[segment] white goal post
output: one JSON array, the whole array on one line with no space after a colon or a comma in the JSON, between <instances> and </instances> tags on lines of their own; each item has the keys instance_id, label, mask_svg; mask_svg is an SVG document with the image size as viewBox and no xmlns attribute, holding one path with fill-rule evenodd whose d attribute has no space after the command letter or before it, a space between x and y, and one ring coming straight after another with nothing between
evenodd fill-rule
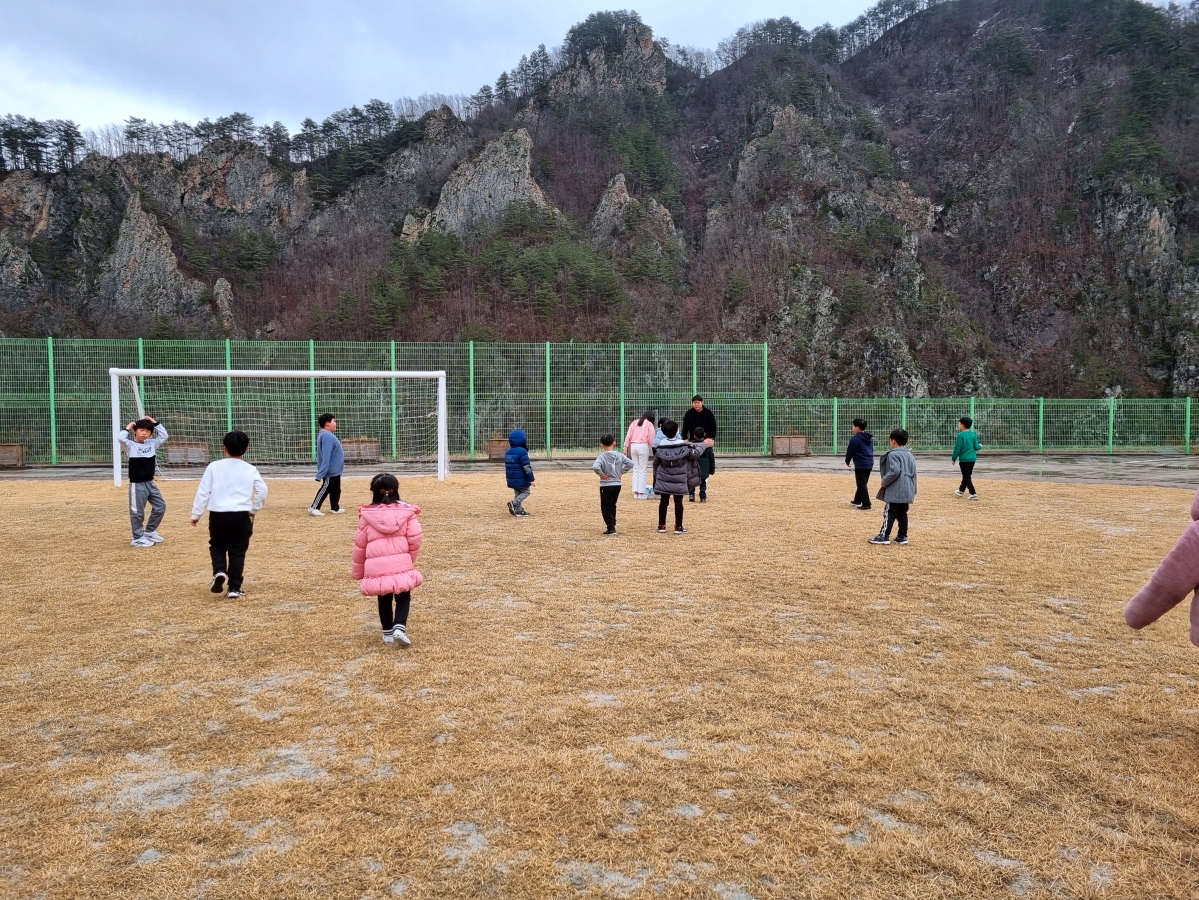
<instances>
[{"instance_id":1,"label":"white goal post","mask_svg":"<svg viewBox=\"0 0 1199 900\"><path fill-rule=\"evenodd\" d=\"M318 414L327 411L337 416L339 425L372 437L350 438L349 448L360 442L391 448L391 454L382 453L380 458L409 459L409 453L429 464L435 463L438 481L446 479L449 471L446 371L109 368L112 410L113 477L115 486L122 486L122 450L118 435L130 419L148 414L162 420L171 437L163 451L174 444L200 448L199 456L206 456L227 431L239 428L250 433L251 445L247 459L313 464ZM208 462L188 457L187 462ZM428 426L435 416L435 430Z\"/></svg>"}]
</instances>

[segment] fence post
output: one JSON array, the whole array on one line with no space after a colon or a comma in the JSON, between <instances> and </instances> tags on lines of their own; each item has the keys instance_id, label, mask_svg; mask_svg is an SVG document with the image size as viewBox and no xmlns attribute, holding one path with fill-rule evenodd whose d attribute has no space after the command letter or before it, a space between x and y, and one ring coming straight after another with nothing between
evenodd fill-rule
<instances>
[{"instance_id":1,"label":"fence post","mask_svg":"<svg viewBox=\"0 0 1199 900\"><path fill-rule=\"evenodd\" d=\"M393 460L398 460L397 439L397 379L391 378L391 422L392 456ZM396 344L394 340L390 340L390 367L393 372L396 370Z\"/></svg>"},{"instance_id":2,"label":"fence post","mask_svg":"<svg viewBox=\"0 0 1199 900\"><path fill-rule=\"evenodd\" d=\"M1186 399L1185 410L1185 435L1184 440L1185 452L1188 456L1191 452L1191 433L1192 411L1192 398L1188 396Z\"/></svg>"},{"instance_id":3,"label":"fence post","mask_svg":"<svg viewBox=\"0 0 1199 900\"><path fill-rule=\"evenodd\" d=\"M1038 398L1038 452L1043 455L1044 451L1044 397Z\"/></svg>"},{"instance_id":4,"label":"fence post","mask_svg":"<svg viewBox=\"0 0 1199 900\"><path fill-rule=\"evenodd\" d=\"M1110 456L1114 451L1114 416L1115 396L1109 397L1108 424L1108 450Z\"/></svg>"},{"instance_id":5,"label":"fence post","mask_svg":"<svg viewBox=\"0 0 1199 900\"><path fill-rule=\"evenodd\" d=\"M232 379L227 377L226 382L227 430L228 431L233 431L232 390ZM231 340L225 339L225 365L227 370L232 369L231 360Z\"/></svg>"},{"instance_id":6,"label":"fence post","mask_svg":"<svg viewBox=\"0 0 1199 900\"><path fill-rule=\"evenodd\" d=\"M625 374L625 343L620 341L619 350L619 362L620 366L619 381L619 418L616 435L619 442L621 439L620 431L624 430L626 418L626 397Z\"/></svg>"},{"instance_id":7,"label":"fence post","mask_svg":"<svg viewBox=\"0 0 1199 900\"><path fill-rule=\"evenodd\" d=\"M693 341L692 346L692 396L698 394L697 369L697 343Z\"/></svg>"},{"instance_id":8,"label":"fence post","mask_svg":"<svg viewBox=\"0 0 1199 900\"><path fill-rule=\"evenodd\" d=\"M53 347L53 337L47 337L48 387L48 393L50 421L51 465L57 465L58 460L57 443L57 429L55 379L55 373Z\"/></svg>"},{"instance_id":9,"label":"fence post","mask_svg":"<svg viewBox=\"0 0 1199 900\"><path fill-rule=\"evenodd\" d=\"M551 344L547 341L545 345L545 409L546 453L547 460L552 458L552 448L551 429L552 425L551 414Z\"/></svg>"},{"instance_id":10,"label":"fence post","mask_svg":"<svg viewBox=\"0 0 1199 900\"><path fill-rule=\"evenodd\" d=\"M311 444L312 459L317 461L317 437L316 414L315 379L309 379L310 420ZM309 355L309 371L315 371L315 363L314 340L310 339L308 343Z\"/></svg>"},{"instance_id":11,"label":"fence post","mask_svg":"<svg viewBox=\"0 0 1199 900\"><path fill-rule=\"evenodd\" d=\"M832 420L832 451L835 455L838 451L837 435L838 433L838 424L839 402L837 397L833 397Z\"/></svg>"},{"instance_id":12,"label":"fence post","mask_svg":"<svg viewBox=\"0 0 1199 900\"><path fill-rule=\"evenodd\" d=\"M469 403L469 457L473 462L476 453L475 408L474 347L474 341L470 341L468 348Z\"/></svg>"},{"instance_id":13,"label":"fence post","mask_svg":"<svg viewBox=\"0 0 1199 900\"><path fill-rule=\"evenodd\" d=\"M144 345L144 340L140 336L137 340L138 346L138 368L145 368ZM144 376L140 376L138 380L139 384L139 393L144 402L145 395L144 382Z\"/></svg>"},{"instance_id":14,"label":"fence post","mask_svg":"<svg viewBox=\"0 0 1199 900\"><path fill-rule=\"evenodd\" d=\"M901 425L900 427L906 430L907 426L907 398L905 396L901 398Z\"/></svg>"},{"instance_id":15,"label":"fence post","mask_svg":"<svg viewBox=\"0 0 1199 900\"><path fill-rule=\"evenodd\" d=\"M977 425L974 421L975 417L975 397L971 395L969 406L969 415L972 421L972 426L976 432L977 430Z\"/></svg>"},{"instance_id":16,"label":"fence post","mask_svg":"<svg viewBox=\"0 0 1199 900\"><path fill-rule=\"evenodd\" d=\"M763 409L763 456L768 456L770 451L769 428L768 354L768 343L763 341L762 348L763 374L763 391L762 395Z\"/></svg>"}]
</instances>

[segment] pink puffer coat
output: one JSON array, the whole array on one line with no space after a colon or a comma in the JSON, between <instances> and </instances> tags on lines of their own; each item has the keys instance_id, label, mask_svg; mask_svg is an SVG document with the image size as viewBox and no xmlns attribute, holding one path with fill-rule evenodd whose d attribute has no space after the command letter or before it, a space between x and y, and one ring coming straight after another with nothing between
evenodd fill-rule
<instances>
[{"instance_id":1,"label":"pink puffer coat","mask_svg":"<svg viewBox=\"0 0 1199 900\"><path fill-rule=\"evenodd\" d=\"M416 517L421 512L419 507L400 502L394 504L364 505L359 508L359 526L355 537L352 558L352 576L361 581L361 592L366 595L380 595L409 591L423 583L423 575L413 567L422 542L422 529Z\"/></svg>"},{"instance_id":2,"label":"pink puffer coat","mask_svg":"<svg viewBox=\"0 0 1199 900\"><path fill-rule=\"evenodd\" d=\"M1191 514L1192 522L1156 570L1150 580L1125 607L1124 613L1127 624L1135 629L1140 629L1156 621L1194 591L1190 607L1190 641L1199 647L1199 491L1192 502Z\"/></svg>"}]
</instances>

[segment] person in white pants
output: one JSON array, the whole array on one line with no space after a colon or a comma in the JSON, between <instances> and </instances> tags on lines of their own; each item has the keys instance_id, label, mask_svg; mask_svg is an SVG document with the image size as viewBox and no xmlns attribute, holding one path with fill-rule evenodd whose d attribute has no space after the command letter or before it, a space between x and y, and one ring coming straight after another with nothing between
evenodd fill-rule
<instances>
[{"instance_id":1,"label":"person in white pants","mask_svg":"<svg viewBox=\"0 0 1199 900\"><path fill-rule=\"evenodd\" d=\"M647 474L651 450L655 434L655 419L652 410L646 410L643 415L631 423L626 434L624 445L624 454L633 460L633 499L647 499Z\"/></svg>"}]
</instances>

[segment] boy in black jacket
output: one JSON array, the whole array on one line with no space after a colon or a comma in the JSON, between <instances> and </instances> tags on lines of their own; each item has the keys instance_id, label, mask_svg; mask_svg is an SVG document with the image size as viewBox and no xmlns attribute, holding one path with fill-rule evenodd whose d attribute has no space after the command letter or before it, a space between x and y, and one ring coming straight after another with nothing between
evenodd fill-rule
<instances>
[{"instance_id":1,"label":"boy in black jacket","mask_svg":"<svg viewBox=\"0 0 1199 900\"><path fill-rule=\"evenodd\" d=\"M846 467L853 465L856 479L856 491L852 503L857 509L867 510L871 509L871 500L868 488L869 477L874 464L874 453L872 435L866 431L867 423L863 418L853 419L853 436L849 442L845 458Z\"/></svg>"}]
</instances>

